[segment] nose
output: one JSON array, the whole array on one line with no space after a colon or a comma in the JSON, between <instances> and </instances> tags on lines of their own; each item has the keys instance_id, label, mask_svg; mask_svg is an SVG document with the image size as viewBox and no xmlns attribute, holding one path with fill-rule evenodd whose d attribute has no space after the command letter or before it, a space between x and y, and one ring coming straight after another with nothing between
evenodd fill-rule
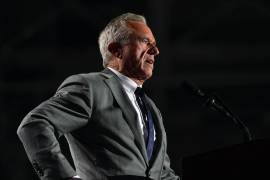
<instances>
[{"instance_id":1,"label":"nose","mask_svg":"<svg viewBox=\"0 0 270 180\"><path fill-rule=\"evenodd\" d=\"M159 50L156 45L151 45L151 46L148 51L147 53L151 55L154 55L155 56L159 54Z\"/></svg>"}]
</instances>

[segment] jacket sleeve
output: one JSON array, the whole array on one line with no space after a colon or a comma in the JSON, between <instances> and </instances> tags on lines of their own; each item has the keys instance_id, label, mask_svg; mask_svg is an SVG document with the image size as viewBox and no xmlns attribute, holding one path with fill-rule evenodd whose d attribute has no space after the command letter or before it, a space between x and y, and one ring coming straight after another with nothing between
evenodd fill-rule
<instances>
[{"instance_id":1,"label":"jacket sleeve","mask_svg":"<svg viewBox=\"0 0 270 180\"><path fill-rule=\"evenodd\" d=\"M58 89L55 95L41 104L26 115L18 128L17 133L25 148L27 155L39 177L43 180L48 180L61 179L74 176L76 173L65 157L62 153L59 145L58 138L62 135L77 129L87 124L91 114L91 104L89 86L85 79L80 75L75 75L66 79Z\"/></svg>"},{"instance_id":2,"label":"jacket sleeve","mask_svg":"<svg viewBox=\"0 0 270 180\"><path fill-rule=\"evenodd\" d=\"M180 177L176 175L174 171L170 168L170 160L168 155L166 152L165 157L162 170L161 175L161 180L180 180Z\"/></svg>"}]
</instances>

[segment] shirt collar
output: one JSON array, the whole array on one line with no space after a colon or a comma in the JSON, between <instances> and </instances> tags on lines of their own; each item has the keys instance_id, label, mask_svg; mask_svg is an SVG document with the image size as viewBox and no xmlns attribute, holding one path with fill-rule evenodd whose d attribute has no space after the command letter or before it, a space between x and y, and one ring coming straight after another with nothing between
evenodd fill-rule
<instances>
[{"instance_id":1,"label":"shirt collar","mask_svg":"<svg viewBox=\"0 0 270 180\"><path fill-rule=\"evenodd\" d=\"M118 71L112 68L108 67L108 69L109 69L114 73L115 73L120 80L120 82L124 88L126 90L130 92L134 93L137 87L142 87L141 85L139 86L138 86L136 82L135 82L131 79L128 77L124 75Z\"/></svg>"}]
</instances>

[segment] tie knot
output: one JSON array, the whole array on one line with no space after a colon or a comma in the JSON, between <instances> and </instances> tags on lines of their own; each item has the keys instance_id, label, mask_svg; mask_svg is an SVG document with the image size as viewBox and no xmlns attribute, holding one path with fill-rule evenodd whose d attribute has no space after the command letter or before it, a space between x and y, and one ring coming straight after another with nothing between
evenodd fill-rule
<instances>
[{"instance_id":1,"label":"tie knot","mask_svg":"<svg viewBox=\"0 0 270 180\"><path fill-rule=\"evenodd\" d=\"M137 87L135 91L135 95L141 96L141 98L144 94L144 90L140 87Z\"/></svg>"}]
</instances>

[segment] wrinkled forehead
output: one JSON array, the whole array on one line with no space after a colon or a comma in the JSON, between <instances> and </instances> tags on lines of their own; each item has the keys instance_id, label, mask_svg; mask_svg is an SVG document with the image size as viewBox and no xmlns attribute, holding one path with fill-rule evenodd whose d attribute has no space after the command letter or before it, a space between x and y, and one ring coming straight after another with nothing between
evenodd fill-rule
<instances>
[{"instance_id":1,"label":"wrinkled forehead","mask_svg":"<svg viewBox=\"0 0 270 180\"><path fill-rule=\"evenodd\" d=\"M141 36L145 36L150 39L152 40L156 40L155 39L153 35L151 30L145 23L136 21L129 21L127 22L128 28L129 26L132 30L133 28L134 34Z\"/></svg>"}]
</instances>

